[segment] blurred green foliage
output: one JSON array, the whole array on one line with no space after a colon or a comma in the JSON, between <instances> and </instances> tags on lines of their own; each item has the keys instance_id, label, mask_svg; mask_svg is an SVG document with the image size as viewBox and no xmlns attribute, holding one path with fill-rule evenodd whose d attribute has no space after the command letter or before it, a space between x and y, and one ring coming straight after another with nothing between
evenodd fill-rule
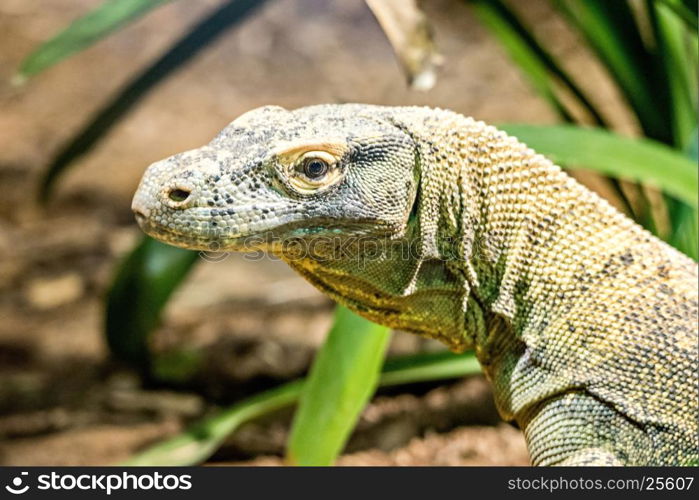
<instances>
[{"instance_id":1,"label":"blurred green foliage","mask_svg":"<svg viewBox=\"0 0 699 500\"><path fill-rule=\"evenodd\" d=\"M14 80L19 84L59 62L88 47L131 21L140 17L152 9L173 0L107 0L102 5L78 19L65 29L39 47L24 59Z\"/></svg>"},{"instance_id":2,"label":"blurred green foliage","mask_svg":"<svg viewBox=\"0 0 699 500\"><path fill-rule=\"evenodd\" d=\"M502 0L470 0L475 12L537 91L565 122L596 126L595 130L570 125L553 127L507 126L502 127L563 166L592 168L609 176L624 203L631 205L616 178L648 183L662 191L671 222L667 228L645 215L651 210L631 211L638 220L690 256L697 259L697 73L699 58L697 35L697 3L687 0L647 0L636 2L621 0L550 0L551 5L565 16L610 74L636 118L646 139L623 138L605 130L610 122L581 87L509 3ZM240 423L301 400L289 442L289 455L294 464L331 464L344 444L363 406L373 393L388 338L387 331L340 308L328 339L315 360L308 382L296 381L243 401L188 431L137 456L129 463L142 465L189 464L203 462ZM195 370L199 359L195 352L152 361L147 338L159 322L163 306L197 260L196 253L175 249L144 238L119 268L106 303L106 333L114 356L139 368L147 376L176 380ZM59 175L79 157L88 151L153 88L262 4L263 0L228 0L200 21L153 63L112 97L57 154L41 182L41 196L46 199ZM108 0L41 46L22 63L17 80L24 80L93 43L168 0ZM436 353L385 363L380 384L392 384L449 378L479 371L473 354Z\"/></svg>"},{"instance_id":3,"label":"blurred green foliage","mask_svg":"<svg viewBox=\"0 0 699 500\"><path fill-rule=\"evenodd\" d=\"M151 358L148 343L149 335L158 324L161 311L171 294L186 276L198 258L197 253L170 246L150 238L143 238L136 248L129 254L118 269L106 299L105 331L108 344L113 355L122 360L141 369L144 374L150 374Z\"/></svg>"}]
</instances>

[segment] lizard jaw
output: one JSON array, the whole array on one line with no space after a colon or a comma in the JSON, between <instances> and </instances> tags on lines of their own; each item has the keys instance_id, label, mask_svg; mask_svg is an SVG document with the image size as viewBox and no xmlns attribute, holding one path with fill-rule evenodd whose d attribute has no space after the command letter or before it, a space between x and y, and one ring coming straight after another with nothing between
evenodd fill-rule
<instances>
[{"instance_id":1,"label":"lizard jaw","mask_svg":"<svg viewBox=\"0 0 699 500\"><path fill-rule=\"evenodd\" d=\"M217 234L213 231L208 231L204 234L199 235L191 233L187 234L157 223L151 217L151 210L145 204L141 203L139 197L135 197L131 207L138 225L146 235L167 244L191 250L204 251L219 251L225 246L225 251L234 251L243 245L234 243L240 238L222 238L220 234Z\"/></svg>"},{"instance_id":2,"label":"lizard jaw","mask_svg":"<svg viewBox=\"0 0 699 500\"><path fill-rule=\"evenodd\" d=\"M254 239L248 236L231 237L215 236L212 235L196 237L191 235L186 235L170 229L152 224L137 217L138 224L142 231L147 235L166 244L190 250L205 252L250 252L265 249L265 245L258 239Z\"/></svg>"}]
</instances>

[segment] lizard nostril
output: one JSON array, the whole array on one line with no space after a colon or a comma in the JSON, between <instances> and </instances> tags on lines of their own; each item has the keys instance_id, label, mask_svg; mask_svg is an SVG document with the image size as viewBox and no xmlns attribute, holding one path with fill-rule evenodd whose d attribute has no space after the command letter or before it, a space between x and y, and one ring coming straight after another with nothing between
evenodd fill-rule
<instances>
[{"instance_id":1,"label":"lizard nostril","mask_svg":"<svg viewBox=\"0 0 699 500\"><path fill-rule=\"evenodd\" d=\"M191 191L181 188L172 188L168 193L168 198L174 202L180 203L185 201L190 195Z\"/></svg>"},{"instance_id":2,"label":"lizard nostril","mask_svg":"<svg viewBox=\"0 0 699 500\"><path fill-rule=\"evenodd\" d=\"M147 217L146 216L143 212L137 209L134 209L133 211L136 219L137 219L138 222L145 221Z\"/></svg>"},{"instance_id":3,"label":"lizard nostril","mask_svg":"<svg viewBox=\"0 0 699 500\"><path fill-rule=\"evenodd\" d=\"M132 203L132 207L131 207L137 221L141 224L146 222L150 215L150 210L139 201L142 201L137 198Z\"/></svg>"}]
</instances>

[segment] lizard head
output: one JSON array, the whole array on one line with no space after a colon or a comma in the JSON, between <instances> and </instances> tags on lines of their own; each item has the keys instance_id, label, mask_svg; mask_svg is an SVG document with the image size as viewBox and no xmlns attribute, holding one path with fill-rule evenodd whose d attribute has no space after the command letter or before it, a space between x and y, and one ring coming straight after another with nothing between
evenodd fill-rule
<instances>
[{"instance_id":1,"label":"lizard head","mask_svg":"<svg viewBox=\"0 0 699 500\"><path fill-rule=\"evenodd\" d=\"M157 162L147 169L133 200L132 208L139 224L147 234L170 244L197 250L242 251L259 248L283 254L284 242L292 238L305 242L321 236L346 237L360 235L398 236L404 231L416 194L416 151L411 137L380 115L380 109L355 105L321 105L289 111L279 107L267 106L245 113L229 125L207 145Z\"/></svg>"}]
</instances>

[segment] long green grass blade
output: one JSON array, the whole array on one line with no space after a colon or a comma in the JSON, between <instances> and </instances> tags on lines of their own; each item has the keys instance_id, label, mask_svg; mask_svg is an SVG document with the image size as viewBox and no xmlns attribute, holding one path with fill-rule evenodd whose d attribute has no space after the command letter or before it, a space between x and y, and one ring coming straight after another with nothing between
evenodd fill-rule
<instances>
[{"instance_id":1,"label":"long green grass blade","mask_svg":"<svg viewBox=\"0 0 699 500\"><path fill-rule=\"evenodd\" d=\"M480 372L480 365L473 352L468 352L461 354L455 354L449 351L439 351L428 353L423 353L411 356L388 359L384 365L379 384L382 387L420 382L424 382L463 377L463 376Z\"/></svg>"},{"instance_id":2,"label":"long green grass blade","mask_svg":"<svg viewBox=\"0 0 699 500\"><path fill-rule=\"evenodd\" d=\"M699 226L698 222L699 216L697 209L676 200L670 200L668 207L672 224L672 233L667 241L676 248L695 260L699 259Z\"/></svg>"},{"instance_id":3,"label":"long green grass blade","mask_svg":"<svg viewBox=\"0 0 699 500\"><path fill-rule=\"evenodd\" d=\"M699 211L688 204L677 200L670 200L668 207L672 223L672 233L669 240L671 244L695 260L699 260ZM690 160L696 165L699 160L699 131L695 129L688 144L685 149L685 153ZM699 193L695 193L695 198L699 197Z\"/></svg>"},{"instance_id":4,"label":"long green grass blade","mask_svg":"<svg viewBox=\"0 0 699 500\"><path fill-rule=\"evenodd\" d=\"M646 3L658 48L658 55L663 65L671 102L670 108L672 123L673 143L677 148L682 149L686 148L697 125L697 69L696 60L692 56L692 45L696 49L699 39L696 30L688 30L685 23L675 12L671 7L684 8L679 0L668 0L661 2L655 0Z\"/></svg>"},{"instance_id":5,"label":"long green grass blade","mask_svg":"<svg viewBox=\"0 0 699 500\"><path fill-rule=\"evenodd\" d=\"M158 466L187 466L201 463L211 456L238 427L248 421L292 405L297 402L302 393L305 380L298 380L261 393L238 403L211 417L206 418L186 431L163 442L156 444L133 457L121 465ZM439 352L407 356L387 360L379 381L381 387L438 380L453 379L480 373L480 367L473 353L456 354L449 352Z\"/></svg>"},{"instance_id":6,"label":"long green grass blade","mask_svg":"<svg viewBox=\"0 0 699 500\"><path fill-rule=\"evenodd\" d=\"M167 245L145 236L136 247L125 259L119 268L107 296L105 318L106 336L111 352L116 358L133 365L141 370L144 374L148 374L150 367L150 359L148 341L149 336L159 322L162 309L172 293L184 279L198 258L197 252L189 251Z\"/></svg>"},{"instance_id":7,"label":"long green grass blade","mask_svg":"<svg viewBox=\"0 0 699 500\"><path fill-rule=\"evenodd\" d=\"M606 66L636 113L647 136L665 143L671 143L672 139L671 127L669 122L668 93L660 64L644 44L632 11L625 0L553 0L554 4L563 10L572 24L581 32Z\"/></svg>"},{"instance_id":8,"label":"long green grass blade","mask_svg":"<svg viewBox=\"0 0 699 500\"><path fill-rule=\"evenodd\" d=\"M696 11L697 2L692 0L688 1L672 0L656 0L658 4L662 4L673 11L686 25L690 29L696 32L699 28L699 24ZM693 5L694 11L689 7Z\"/></svg>"},{"instance_id":9,"label":"long green grass blade","mask_svg":"<svg viewBox=\"0 0 699 500\"><path fill-rule=\"evenodd\" d=\"M21 82L78 52L85 49L126 24L142 16L152 9L173 0L106 0L103 4L71 23L66 29L42 44L35 50L22 62L15 80Z\"/></svg>"},{"instance_id":10,"label":"long green grass blade","mask_svg":"<svg viewBox=\"0 0 699 500\"><path fill-rule=\"evenodd\" d=\"M698 175L696 164L685 156L664 144L648 139L635 139L623 137L603 129L583 128L569 125L547 126L521 125L505 125L501 128L559 164L567 166L577 166L596 170L606 174L653 185L693 207L697 206Z\"/></svg>"},{"instance_id":11,"label":"long green grass blade","mask_svg":"<svg viewBox=\"0 0 699 500\"><path fill-rule=\"evenodd\" d=\"M691 13L680 0L647 0L646 5L658 50L658 56L663 65L671 102L672 135L675 147L687 151L687 155L696 165L697 117L697 77L698 63L696 55L699 43L696 28L696 16ZM689 256L696 260L699 255L697 247L698 230L697 210L686 203L673 199L667 199L666 204L671 222L671 233L668 240L671 244ZM694 22L688 22L687 17L691 18Z\"/></svg>"},{"instance_id":12,"label":"long green grass blade","mask_svg":"<svg viewBox=\"0 0 699 500\"><path fill-rule=\"evenodd\" d=\"M77 159L93 148L119 120L123 118L143 97L165 79L214 41L227 30L233 27L267 0L229 0L201 21L180 39L157 60L131 81L102 108L87 123L57 154L42 177L39 196L44 201L48 198L55 182L62 172Z\"/></svg>"},{"instance_id":13,"label":"long green grass blade","mask_svg":"<svg viewBox=\"0 0 699 500\"><path fill-rule=\"evenodd\" d=\"M294 465L331 465L344 446L362 410L373 394L378 382L385 351L390 339L389 328L377 325L356 315L343 307L337 307L335 322L325 342L314 361L295 416L288 445L287 459Z\"/></svg>"},{"instance_id":14,"label":"long green grass blade","mask_svg":"<svg viewBox=\"0 0 699 500\"><path fill-rule=\"evenodd\" d=\"M572 117L556 94L554 84L546 64L542 57L543 51L537 51L538 45L512 14L502 3L496 0L476 0L472 2L476 13L481 21L499 41L511 59L518 65L537 92L548 101L551 106L567 121L573 121Z\"/></svg>"},{"instance_id":15,"label":"long green grass blade","mask_svg":"<svg viewBox=\"0 0 699 500\"><path fill-rule=\"evenodd\" d=\"M502 0L472 0L476 13L484 24L499 41L512 59L520 68L530 81L539 94L546 98L555 110L568 121L574 121L557 95L555 88L557 83L568 90L588 112L596 125L604 125L604 119L582 90L547 50L536 39L515 13Z\"/></svg>"},{"instance_id":16,"label":"long green grass blade","mask_svg":"<svg viewBox=\"0 0 699 500\"><path fill-rule=\"evenodd\" d=\"M538 42L529 29L522 22L514 11L503 0L472 0L481 19L508 52L512 59L529 78L535 88L561 116L566 121L575 122L556 92L556 86L567 90L571 96L576 98L579 104L589 115L594 125L607 127L606 122L587 96L550 53ZM618 180L614 178L608 178L609 187L614 190L620 202L624 204L627 212L636 215L635 206L630 203Z\"/></svg>"}]
</instances>

